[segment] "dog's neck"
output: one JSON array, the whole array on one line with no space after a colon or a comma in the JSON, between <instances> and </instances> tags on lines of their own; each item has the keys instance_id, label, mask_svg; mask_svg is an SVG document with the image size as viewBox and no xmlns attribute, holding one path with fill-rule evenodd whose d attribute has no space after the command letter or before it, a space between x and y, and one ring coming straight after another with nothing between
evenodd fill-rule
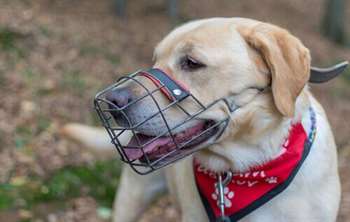
<instances>
[{"instance_id":1,"label":"dog's neck","mask_svg":"<svg viewBox=\"0 0 350 222\"><path fill-rule=\"evenodd\" d=\"M238 139L234 141L224 142L213 145L206 150L198 153L194 156L199 162L207 168L215 172L221 172L229 170L236 172L244 172L255 166L261 165L277 157L282 151L282 145L289 135L289 131L293 123L299 122L309 117L308 107L310 106L309 96L310 94L306 86L305 88L298 98L296 104L295 114L293 118L283 118L276 124L268 130L267 130L256 138L251 140L243 140ZM308 130L308 126L304 124L305 130Z\"/></svg>"}]
</instances>

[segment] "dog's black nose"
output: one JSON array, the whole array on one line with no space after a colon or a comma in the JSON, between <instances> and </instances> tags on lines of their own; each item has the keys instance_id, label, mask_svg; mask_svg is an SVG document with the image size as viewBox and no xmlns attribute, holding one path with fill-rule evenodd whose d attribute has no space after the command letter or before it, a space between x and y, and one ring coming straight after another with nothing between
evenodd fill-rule
<instances>
[{"instance_id":1,"label":"dog's black nose","mask_svg":"<svg viewBox=\"0 0 350 222\"><path fill-rule=\"evenodd\" d=\"M132 95L129 89L125 88L121 88L119 89L115 89L111 91L106 94L106 99L115 105L119 108L121 108L125 106L132 101Z\"/></svg>"}]
</instances>

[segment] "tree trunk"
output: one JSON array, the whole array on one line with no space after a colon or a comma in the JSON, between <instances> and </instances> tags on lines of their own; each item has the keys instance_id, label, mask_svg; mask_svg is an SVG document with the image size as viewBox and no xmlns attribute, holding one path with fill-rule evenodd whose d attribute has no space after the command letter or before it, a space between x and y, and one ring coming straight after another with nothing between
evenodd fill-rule
<instances>
[{"instance_id":1,"label":"tree trunk","mask_svg":"<svg viewBox=\"0 0 350 222\"><path fill-rule=\"evenodd\" d=\"M325 12L323 20L322 29L324 35L330 39L340 44L345 44L346 42L345 20L345 0L327 0L326 3Z\"/></svg>"}]
</instances>

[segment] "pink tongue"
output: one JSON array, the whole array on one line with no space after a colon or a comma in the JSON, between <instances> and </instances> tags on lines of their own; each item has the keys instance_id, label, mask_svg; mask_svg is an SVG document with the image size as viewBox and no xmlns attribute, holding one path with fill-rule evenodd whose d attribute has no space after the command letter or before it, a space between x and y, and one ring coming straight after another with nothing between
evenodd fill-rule
<instances>
[{"instance_id":1,"label":"pink tongue","mask_svg":"<svg viewBox=\"0 0 350 222\"><path fill-rule=\"evenodd\" d=\"M171 137L160 137L149 143L148 142L154 139L155 137L143 135L144 134L138 134L135 136L133 136L127 146L129 148L124 148L125 153L130 161L132 161L138 159L142 157L144 153L151 153L162 147L164 148L168 148L173 146L174 144ZM204 122L201 122L196 125L190 128L189 128L182 132L175 135L175 139L177 144L178 143L184 142L191 138L195 135L199 133L204 127ZM142 153L141 147L143 147L143 151ZM139 143L138 144L137 138L139 139ZM143 146L143 145L147 143L148 143L147 145Z\"/></svg>"},{"instance_id":2,"label":"pink tongue","mask_svg":"<svg viewBox=\"0 0 350 222\"><path fill-rule=\"evenodd\" d=\"M154 137L150 137L145 135L139 134L137 136L139 140L140 144L139 145L136 136L133 136L130 141L128 145L129 148L125 148L124 151L130 161L135 160L141 158L143 155L142 149L137 147L139 146L141 147L149 141L153 139L154 139ZM144 153L152 152L153 151L157 149L158 147L163 146L171 142L172 141L171 137L161 137L157 139L156 139L145 146L143 147Z\"/></svg>"}]
</instances>

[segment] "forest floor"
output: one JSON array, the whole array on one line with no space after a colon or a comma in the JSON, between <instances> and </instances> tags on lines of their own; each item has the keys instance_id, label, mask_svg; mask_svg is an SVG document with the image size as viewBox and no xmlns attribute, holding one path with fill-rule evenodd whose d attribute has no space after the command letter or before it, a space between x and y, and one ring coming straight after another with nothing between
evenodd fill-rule
<instances>
[{"instance_id":1,"label":"forest floor","mask_svg":"<svg viewBox=\"0 0 350 222\"><path fill-rule=\"evenodd\" d=\"M174 27L166 13L164 1L159 0L153 1L141 0L128 2L126 19L116 17L112 1L76 0L0 0L0 164L0 221L12 222L16 221L57 222L89 221L93 222L108 221L120 171L120 161L99 159L87 149L67 140L60 135L59 129L65 123L74 121L94 125L99 125L92 106L92 98L98 90L116 80L119 75L152 65L152 52L154 45ZM216 16L237 17L248 17L273 23L286 28L300 38L311 51L314 65L326 66L343 59L350 60L350 49L339 46L327 40L319 34L323 0L311 0L279 1L267 0L258 3L253 0L240 1L218 0L207 0L201 5L196 0L181 1L179 21L183 22L193 19ZM312 90L325 108L334 131L339 153L339 165L343 188L341 208L338 221L343 222L350 221L350 88L350 70L342 77L321 86L311 86ZM169 197L165 196L159 199L142 217L141 222L179 222L179 215L173 206ZM348 19L345 23L350 27L350 4L347 9Z\"/></svg>"}]
</instances>

